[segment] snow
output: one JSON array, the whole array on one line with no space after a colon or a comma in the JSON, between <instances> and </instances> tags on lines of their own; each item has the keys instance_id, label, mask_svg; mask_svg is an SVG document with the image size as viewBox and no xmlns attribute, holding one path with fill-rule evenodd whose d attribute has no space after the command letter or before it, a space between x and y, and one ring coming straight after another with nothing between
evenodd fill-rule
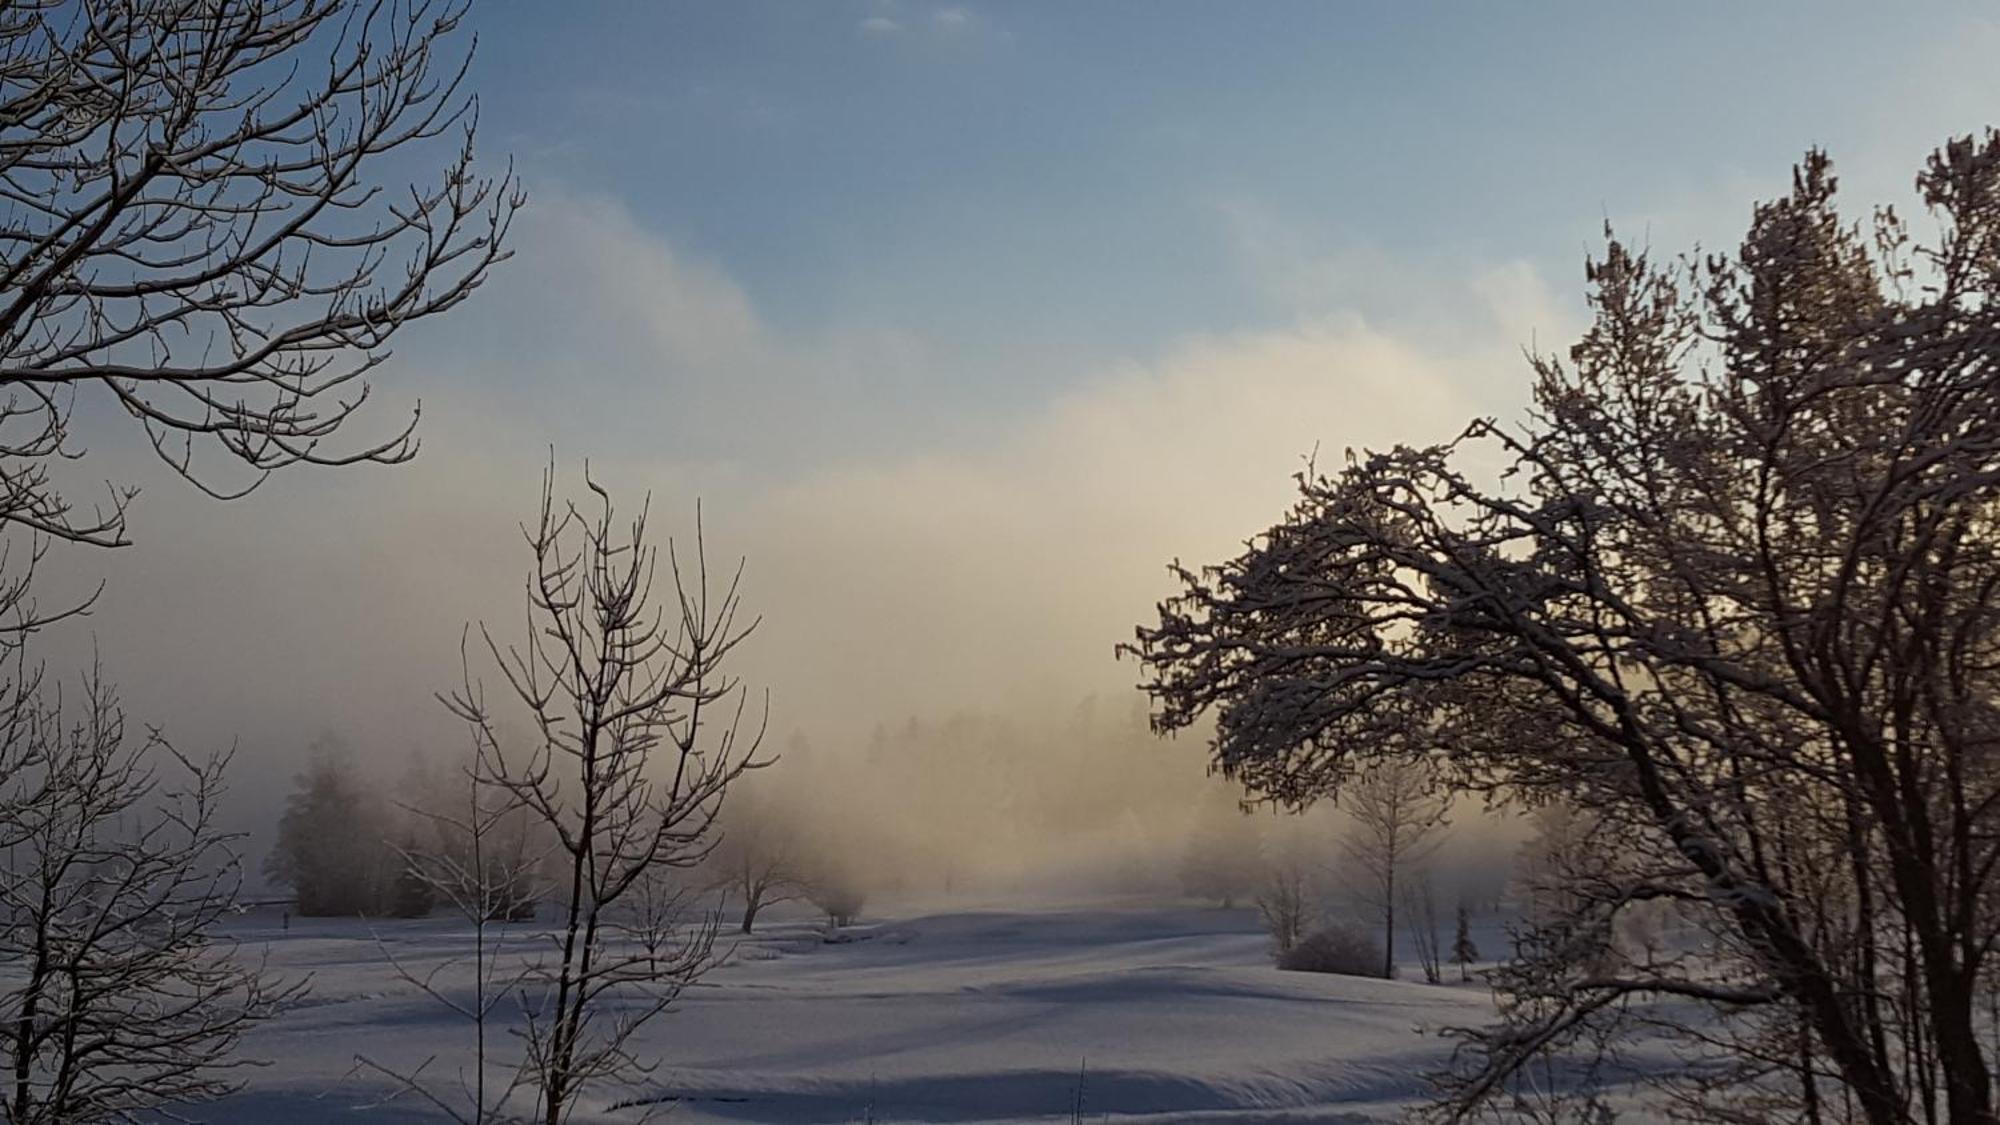
<instances>
[{"instance_id":1,"label":"snow","mask_svg":"<svg viewBox=\"0 0 2000 1125\"><path fill-rule=\"evenodd\" d=\"M1484 988L1279 972L1271 966L1251 912L1152 906L963 910L873 920L825 943L813 922L780 914L650 1029L645 1047L663 1062L644 1091L606 1092L588 1118L629 1121L635 1112L608 1112L617 1096L676 1104L672 1120L693 1122L1000 1121L1068 1120L1080 1101L1082 1119L1259 1122L1388 1120L1423 1095L1422 1073L1440 1064L1449 1046L1433 1033L1439 1026L1483 1022L1492 1012ZM245 1053L271 1064L248 1074L245 1092L198 1112L219 1125L271 1122L420 1122L443 1118L406 1097L384 1102L392 1086L353 1066L357 1052L405 1069L438 1055L428 1073L450 1080L466 1056L470 1028L396 978L377 941L419 973L467 949L465 927L441 920L383 923L294 919L286 932L275 917L252 916L233 935L280 973L312 975L311 996L246 1040Z\"/></svg>"}]
</instances>

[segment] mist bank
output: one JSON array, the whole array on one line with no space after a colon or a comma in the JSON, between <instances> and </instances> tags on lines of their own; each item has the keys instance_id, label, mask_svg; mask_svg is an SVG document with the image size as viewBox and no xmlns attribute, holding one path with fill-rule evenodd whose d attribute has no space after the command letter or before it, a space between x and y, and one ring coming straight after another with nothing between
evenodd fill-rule
<instances>
[{"instance_id":1,"label":"mist bank","mask_svg":"<svg viewBox=\"0 0 2000 1125\"><path fill-rule=\"evenodd\" d=\"M723 879L734 850L750 846L783 871L778 890L785 898L808 899L805 883L834 877L879 909L1109 900L1249 905L1265 892L1272 871L1290 870L1333 912L1369 916L1342 848L1353 818L1335 801L1300 812L1277 809L1209 770L1207 741L1195 733L1163 739L1150 731L1143 696L1088 696L1025 712L997 708L901 718L854 737L819 736L802 728L766 737L757 768L734 782L723 805L718 860L680 878L701 887ZM326 730L303 752L310 763L340 762L379 807L364 823L393 825L409 838L429 835L408 808L462 801L467 750L441 743L415 754L393 752ZM1410 867L1446 905L1467 901L1485 910L1508 893L1516 850L1529 829L1518 811L1488 809L1475 799L1454 800L1436 848ZM240 807L247 858L260 862L273 840L283 801ZM513 754L532 749L519 729L502 729L501 743Z\"/></svg>"}]
</instances>

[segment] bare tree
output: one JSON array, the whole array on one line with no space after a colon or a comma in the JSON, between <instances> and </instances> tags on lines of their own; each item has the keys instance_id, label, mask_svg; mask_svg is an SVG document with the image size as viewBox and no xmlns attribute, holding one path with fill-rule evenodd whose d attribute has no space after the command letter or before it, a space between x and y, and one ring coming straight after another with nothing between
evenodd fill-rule
<instances>
[{"instance_id":1,"label":"bare tree","mask_svg":"<svg viewBox=\"0 0 2000 1125\"><path fill-rule=\"evenodd\" d=\"M31 595L31 577L52 541L123 546L132 487L109 486L97 504L78 505L56 485L50 466L84 454L72 425L133 419L169 468L214 497L240 496L286 465L402 461L416 452L415 417L356 440L350 427L371 393L365 379L403 326L455 308L505 255L503 240L521 198L509 172L493 180L473 172L473 101L461 91L468 57L448 50L465 9L457 0L164 0L140 4L27 0L0 9L0 495L0 649L15 655L27 634L88 604L41 610ZM11 1122L126 1120L163 1105L212 1097L227 1090L228 1052L245 1025L268 1014L284 995L213 940L213 925L233 903L237 862L213 820L224 759L188 760L156 735L129 740L114 701L92 673L81 718L22 676L0 708L0 842L6 843L5 930L4 1008ZM456 133L435 183L400 191L379 177L384 166Z\"/></svg>"},{"instance_id":2,"label":"bare tree","mask_svg":"<svg viewBox=\"0 0 2000 1125\"><path fill-rule=\"evenodd\" d=\"M421 972L397 959L385 944L381 950L401 979L472 1025L473 1053L470 1068L461 1067L448 1083L428 1077L435 1055L412 1066L398 1066L359 1052L356 1064L391 1079L399 1093L409 1093L463 1125L513 1121L508 1103L531 1077L525 1057L506 1069L504 1081L491 1082L493 1029L503 1021L494 1014L528 982L528 963L519 957L521 942L508 942L506 928L495 924L515 920L524 902L532 903L539 892L537 857L530 854L519 815L526 810L511 792L481 773L491 759L483 750L484 727L474 727L475 753L463 771L455 808L443 802L412 808L435 828L437 846L403 855L409 871L468 924L474 937L470 958L447 958ZM453 990L454 976L469 970L472 995L464 1000Z\"/></svg>"},{"instance_id":3,"label":"bare tree","mask_svg":"<svg viewBox=\"0 0 2000 1125\"><path fill-rule=\"evenodd\" d=\"M750 802L751 793L739 793L731 799L724 829L708 865L712 872L712 887L738 896L741 904L740 933L751 934L758 915L764 908L800 898L809 891L798 835L784 819L784 813L767 802Z\"/></svg>"},{"instance_id":4,"label":"bare tree","mask_svg":"<svg viewBox=\"0 0 2000 1125\"><path fill-rule=\"evenodd\" d=\"M1979 1019L2000 935L2000 459L2000 134L1953 139L1929 159L1916 184L1937 232L1920 242L1889 208L1863 226L1840 217L1829 159L1810 152L1785 198L1758 206L1739 249L1665 266L1615 240L1589 268L1594 323L1566 358L1536 357L1533 409L1520 425L1481 420L1448 445L1357 456L1335 475L1306 474L1295 509L1231 563L1179 574L1186 586L1132 648L1149 666L1159 728L1179 730L1214 709L1216 761L1257 790L1299 804L1342 789L1357 757L1444 758L1454 782L1501 797L1560 798L1587 809L1619 847L1569 888L1570 900L1499 978L1505 1023L1469 1033L1443 1109L1457 1115L1493 1104L1557 1052L1639 1025L1704 1053L1704 1064L1662 1077L1702 1120L1994 1121L1993 1046ZM1595 956L1626 912L1650 901L1675 905L1676 947L1645 958ZM1511 470L1490 485L1460 467L1469 446L1495 450Z\"/></svg>"},{"instance_id":5,"label":"bare tree","mask_svg":"<svg viewBox=\"0 0 2000 1125\"><path fill-rule=\"evenodd\" d=\"M171 0L142 4L27 0L0 14L0 324L0 522L99 546L123 544L130 489L115 489L88 513L73 507L47 475L52 458L76 455L70 424L79 404L97 403L138 421L167 465L214 496L241 495L282 465L401 461L415 453L414 419L344 446L332 444L370 396L363 376L387 357L386 345L402 327L459 305L505 255L501 243L520 199L509 172L494 181L473 174L473 101L461 92L468 57L447 50L466 6L459 0ZM396 190L376 178L392 156L455 132L460 144L433 186ZM206 446L239 471L219 471L197 455Z\"/></svg>"},{"instance_id":6,"label":"bare tree","mask_svg":"<svg viewBox=\"0 0 2000 1125\"><path fill-rule=\"evenodd\" d=\"M1311 874L1314 865L1308 856L1308 845L1296 825L1282 825L1264 840L1264 860L1256 889L1256 912L1270 938L1272 957L1283 957L1304 939L1316 912Z\"/></svg>"},{"instance_id":7,"label":"bare tree","mask_svg":"<svg viewBox=\"0 0 2000 1125\"><path fill-rule=\"evenodd\" d=\"M216 929L234 908L241 872L231 836L214 824L227 757L186 758L154 730L133 738L112 690L94 668L83 680L80 705L70 706L17 656L0 711L0 967L0 1060L6 1086L0 1116L9 1125L137 1121L184 1104L212 1100L238 1088L231 1072L251 1064L232 1055L239 1038L251 1025L274 1014L293 990L239 959Z\"/></svg>"},{"instance_id":8,"label":"bare tree","mask_svg":"<svg viewBox=\"0 0 2000 1125\"><path fill-rule=\"evenodd\" d=\"M1561 800L1552 800L1533 809L1528 817L1533 831L1517 850L1512 885L1526 923L1539 924L1569 916L1580 907L1582 890L1590 880L1600 879L1617 851L1615 835L1603 819Z\"/></svg>"},{"instance_id":9,"label":"bare tree","mask_svg":"<svg viewBox=\"0 0 2000 1125\"><path fill-rule=\"evenodd\" d=\"M1281 959L1295 948L1305 935L1313 914L1313 903L1306 865L1293 856L1280 856L1267 865L1255 897L1255 904L1272 942L1273 955Z\"/></svg>"},{"instance_id":10,"label":"bare tree","mask_svg":"<svg viewBox=\"0 0 2000 1125\"><path fill-rule=\"evenodd\" d=\"M1399 876L1430 858L1441 842L1446 823L1446 798L1437 791L1435 775L1426 761L1382 761L1362 772L1341 796L1351 824L1341 840L1341 851L1357 871L1350 883L1356 896L1375 912L1383 928L1384 979L1393 978ZM1434 965L1427 964L1427 974L1434 972Z\"/></svg>"},{"instance_id":11,"label":"bare tree","mask_svg":"<svg viewBox=\"0 0 2000 1125\"><path fill-rule=\"evenodd\" d=\"M538 1097L537 1119L560 1125L584 1089L600 1081L635 1081L652 1067L631 1053L632 1037L713 964L717 915L693 913L677 877L706 859L715 842L716 819L728 787L758 760L764 725L744 726L747 692L725 666L756 623L739 618L740 565L719 591L709 572L700 532L687 563L669 546L666 558L673 591L663 606L653 599L658 556L647 540L647 510L621 525L608 492L585 474L594 501L587 507L555 501L553 466L544 476L539 516L524 532L535 563L528 584L529 629L520 647L503 646L482 627L484 646L534 733L523 747L503 743L482 688L468 670L461 688L442 698L450 711L473 729L484 783L499 788L549 829L558 863L554 949L527 969L523 1064Z\"/></svg>"}]
</instances>

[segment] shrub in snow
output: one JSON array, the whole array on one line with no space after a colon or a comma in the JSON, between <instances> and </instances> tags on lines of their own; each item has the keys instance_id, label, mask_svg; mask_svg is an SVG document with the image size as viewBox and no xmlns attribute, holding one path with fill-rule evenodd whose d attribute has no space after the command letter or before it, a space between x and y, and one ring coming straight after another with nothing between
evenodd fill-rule
<instances>
[{"instance_id":1,"label":"shrub in snow","mask_svg":"<svg viewBox=\"0 0 2000 1125\"><path fill-rule=\"evenodd\" d=\"M830 878L815 884L809 892L809 898L817 907L826 913L833 926L838 927L849 925L857 918L865 902L865 892L851 880L844 878Z\"/></svg>"},{"instance_id":2,"label":"shrub in snow","mask_svg":"<svg viewBox=\"0 0 2000 1125\"><path fill-rule=\"evenodd\" d=\"M796 876L803 885L805 898L824 913L833 927L837 928L850 924L858 917L866 899L865 880L857 874L857 867L845 854L827 845L822 837L811 851L812 858L803 861L796 871Z\"/></svg>"},{"instance_id":3,"label":"shrub in snow","mask_svg":"<svg viewBox=\"0 0 2000 1125\"><path fill-rule=\"evenodd\" d=\"M1376 978L1383 978L1384 953L1380 945L1370 934L1352 925L1338 923L1325 926L1308 934L1276 958L1277 967L1283 970L1337 974Z\"/></svg>"}]
</instances>

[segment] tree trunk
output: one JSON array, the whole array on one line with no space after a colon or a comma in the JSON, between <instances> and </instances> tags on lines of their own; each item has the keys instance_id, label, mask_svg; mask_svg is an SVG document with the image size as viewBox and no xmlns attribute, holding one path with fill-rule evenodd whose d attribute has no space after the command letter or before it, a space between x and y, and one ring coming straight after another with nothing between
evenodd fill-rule
<instances>
[{"instance_id":1,"label":"tree trunk","mask_svg":"<svg viewBox=\"0 0 2000 1125\"><path fill-rule=\"evenodd\" d=\"M1395 887L1394 868L1392 862L1386 869L1384 884L1385 893L1384 898L1384 948L1383 979L1394 979Z\"/></svg>"},{"instance_id":2,"label":"tree trunk","mask_svg":"<svg viewBox=\"0 0 2000 1125\"><path fill-rule=\"evenodd\" d=\"M1973 1011L1974 998L1970 987L1933 989L1931 993L1931 1021L1935 1036L1932 1046L1945 1077L1947 1118L1951 1125L1994 1125L1996 1119L1991 1102L1991 1082L1977 1039Z\"/></svg>"},{"instance_id":3,"label":"tree trunk","mask_svg":"<svg viewBox=\"0 0 2000 1125\"><path fill-rule=\"evenodd\" d=\"M25 1001L18 1018L13 1057L15 1086L11 1120L27 1122L31 1106L31 1077L35 1046L35 1026L50 967L48 933L49 899L45 883L42 899L41 917L37 919L36 947L34 961L25 990Z\"/></svg>"}]
</instances>

